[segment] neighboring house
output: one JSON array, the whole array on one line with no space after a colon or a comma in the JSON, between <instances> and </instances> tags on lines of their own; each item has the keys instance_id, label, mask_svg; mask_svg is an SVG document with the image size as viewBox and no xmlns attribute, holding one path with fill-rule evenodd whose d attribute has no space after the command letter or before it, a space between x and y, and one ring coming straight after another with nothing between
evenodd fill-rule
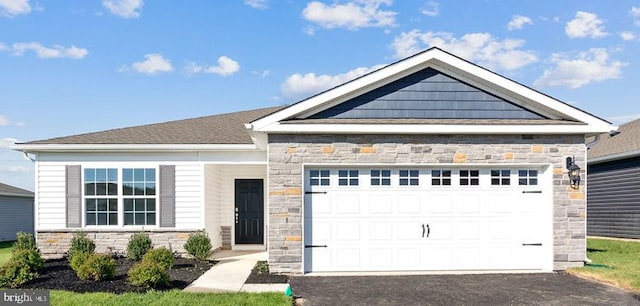
<instances>
[{"instance_id":1,"label":"neighboring house","mask_svg":"<svg viewBox=\"0 0 640 306\"><path fill-rule=\"evenodd\" d=\"M0 183L0 207L3 211L0 215L0 241L12 241L16 240L16 234L21 231L34 234L34 193L30 191Z\"/></svg>"},{"instance_id":2,"label":"neighboring house","mask_svg":"<svg viewBox=\"0 0 640 306\"><path fill-rule=\"evenodd\" d=\"M588 218L587 223L587 234L591 236L598 236L640 239L640 119L621 125L618 130L600 135L588 151L588 177L589 181L587 211Z\"/></svg>"},{"instance_id":3,"label":"neighboring house","mask_svg":"<svg viewBox=\"0 0 640 306\"><path fill-rule=\"evenodd\" d=\"M37 181L37 236L40 249L46 256L60 256L67 250L72 232L83 230L96 240L99 252L108 246L122 251L131 232L148 231L156 245L168 245L180 252L189 233L205 229L217 248L268 250L269 270L275 273L300 273L326 271L505 270L553 271L582 265L586 254L586 210L584 184L570 189L564 158L575 157L576 164L584 167L586 158L585 137L615 129L604 120L434 47L290 106L261 109L22 143L13 148L34 155Z\"/></svg>"}]
</instances>

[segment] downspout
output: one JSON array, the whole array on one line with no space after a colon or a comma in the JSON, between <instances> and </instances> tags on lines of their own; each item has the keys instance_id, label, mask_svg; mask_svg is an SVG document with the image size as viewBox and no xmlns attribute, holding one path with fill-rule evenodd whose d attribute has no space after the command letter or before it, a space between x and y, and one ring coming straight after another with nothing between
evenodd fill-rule
<instances>
[{"instance_id":1,"label":"downspout","mask_svg":"<svg viewBox=\"0 0 640 306\"><path fill-rule=\"evenodd\" d=\"M30 157L29 154L30 153L24 152L23 153L23 157L28 160L32 162L35 162L36 161L35 158Z\"/></svg>"}]
</instances>

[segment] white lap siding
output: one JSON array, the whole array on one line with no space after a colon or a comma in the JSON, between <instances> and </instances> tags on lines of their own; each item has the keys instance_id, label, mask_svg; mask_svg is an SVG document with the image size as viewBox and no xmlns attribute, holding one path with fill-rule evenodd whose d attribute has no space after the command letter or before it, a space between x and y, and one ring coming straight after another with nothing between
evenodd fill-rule
<instances>
[{"instance_id":1,"label":"white lap siding","mask_svg":"<svg viewBox=\"0 0 640 306\"><path fill-rule=\"evenodd\" d=\"M204 188L203 183L203 166L199 163L185 164L176 165L175 182L176 189L175 194L175 206L176 228L180 228L199 229L204 228L204 223L203 192Z\"/></svg>"},{"instance_id":2,"label":"white lap siding","mask_svg":"<svg viewBox=\"0 0 640 306\"><path fill-rule=\"evenodd\" d=\"M57 229L61 229L65 228L65 207L66 203L65 196L65 165L61 164L55 164L39 162L36 167L37 183L36 207L37 211L36 218L36 230Z\"/></svg>"}]
</instances>

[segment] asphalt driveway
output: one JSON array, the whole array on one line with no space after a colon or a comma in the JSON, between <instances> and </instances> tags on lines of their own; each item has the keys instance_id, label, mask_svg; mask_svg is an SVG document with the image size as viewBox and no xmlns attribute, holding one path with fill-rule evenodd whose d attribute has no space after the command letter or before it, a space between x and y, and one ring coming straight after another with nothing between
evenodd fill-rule
<instances>
[{"instance_id":1,"label":"asphalt driveway","mask_svg":"<svg viewBox=\"0 0 640 306\"><path fill-rule=\"evenodd\" d=\"M545 274L495 274L461 275L423 275L401 276L303 276L291 278L290 283L294 296L302 296L305 306L314 305L640 305L640 300L631 293L606 285L586 280L563 273L549 273Z\"/></svg>"}]
</instances>

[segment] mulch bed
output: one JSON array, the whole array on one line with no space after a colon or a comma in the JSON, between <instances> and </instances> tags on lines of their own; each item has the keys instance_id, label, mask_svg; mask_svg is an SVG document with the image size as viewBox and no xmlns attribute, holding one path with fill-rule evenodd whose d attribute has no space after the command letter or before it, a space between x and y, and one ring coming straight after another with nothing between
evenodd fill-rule
<instances>
[{"instance_id":1,"label":"mulch bed","mask_svg":"<svg viewBox=\"0 0 640 306\"><path fill-rule=\"evenodd\" d=\"M258 261L252 270L248 278L245 282L245 284L257 284L280 283L288 283L289 279L287 275L282 275L270 274L268 270L268 266L266 261Z\"/></svg>"},{"instance_id":2,"label":"mulch bed","mask_svg":"<svg viewBox=\"0 0 640 306\"><path fill-rule=\"evenodd\" d=\"M116 270L113 279L105 281L90 281L80 280L75 273L70 267L66 259L57 259L45 261L44 267L38 271L39 277L21 286L24 289L44 289L63 290L83 293L86 292L105 292L116 293L135 292L142 293L148 291L148 288L137 287L132 285L127 282L127 271L137 262L124 258L116 258ZM203 262L193 259L177 258L172 268L167 271L171 280L170 286L161 290L182 289L186 287L214 265L214 262L208 261Z\"/></svg>"}]
</instances>

